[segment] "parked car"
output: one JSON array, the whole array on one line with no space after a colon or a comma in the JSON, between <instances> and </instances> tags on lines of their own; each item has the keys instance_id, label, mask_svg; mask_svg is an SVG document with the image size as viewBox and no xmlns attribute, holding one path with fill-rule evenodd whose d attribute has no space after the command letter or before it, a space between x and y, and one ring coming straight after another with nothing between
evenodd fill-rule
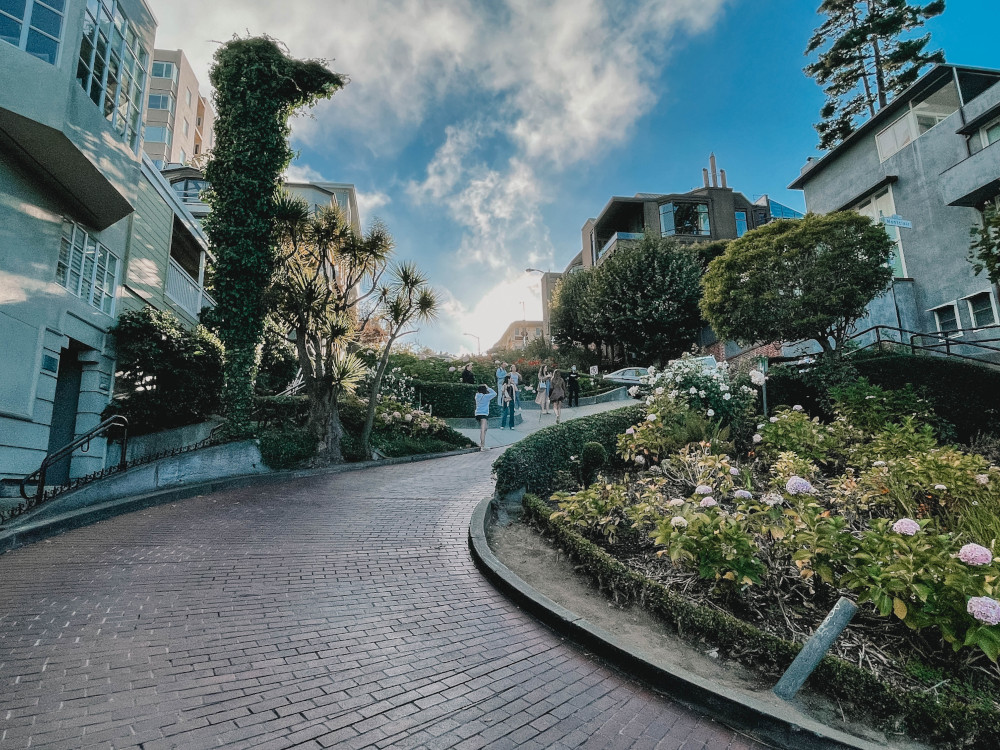
<instances>
[{"instance_id":1,"label":"parked car","mask_svg":"<svg viewBox=\"0 0 1000 750\"><path fill-rule=\"evenodd\" d=\"M641 384L641 378L648 374L648 368L644 367L626 367L604 375L603 380L608 382L619 383L626 385L637 385Z\"/></svg>"},{"instance_id":2,"label":"parked car","mask_svg":"<svg viewBox=\"0 0 1000 750\"><path fill-rule=\"evenodd\" d=\"M695 365L700 369L704 371L711 371L717 369L719 364L713 355L694 358L687 360ZM671 365L682 360L672 360L668 363Z\"/></svg>"}]
</instances>

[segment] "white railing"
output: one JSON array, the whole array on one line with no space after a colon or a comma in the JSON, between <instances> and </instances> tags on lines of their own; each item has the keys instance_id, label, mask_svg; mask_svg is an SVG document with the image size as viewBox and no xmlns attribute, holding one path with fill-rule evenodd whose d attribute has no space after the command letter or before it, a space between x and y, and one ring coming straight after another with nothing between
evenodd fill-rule
<instances>
[{"instance_id":1,"label":"white railing","mask_svg":"<svg viewBox=\"0 0 1000 750\"><path fill-rule=\"evenodd\" d=\"M215 307L215 302L204 290L174 259L170 258L168 263L166 285L166 295L180 307L194 317L198 318L202 309Z\"/></svg>"}]
</instances>

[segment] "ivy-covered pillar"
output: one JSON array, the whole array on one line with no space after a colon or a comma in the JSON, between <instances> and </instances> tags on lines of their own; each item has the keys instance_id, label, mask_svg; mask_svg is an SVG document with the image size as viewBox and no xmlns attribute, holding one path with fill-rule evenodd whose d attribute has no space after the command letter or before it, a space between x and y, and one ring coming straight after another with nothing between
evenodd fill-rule
<instances>
[{"instance_id":1,"label":"ivy-covered pillar","mask_svg":"<svg viewBox=\"0 0 1000 750\"><path fill-rule=\"evenodd\" d=\"M331 96L346 83L346 78L327 69L321 62L295 60L287 56L274 40L263 36L229 41L216 51L210 77L215 93L215 146L205 174L211 186L206 199L212 209L204 224L216 258L214 294L220 335L226 350L223 402L229 436L242 437L249 434L255 381L264 322L268 309L265 296L276 266L275 202L282 175L291 159L289 118L295 110Z\"/></svg>"}]
</instances>

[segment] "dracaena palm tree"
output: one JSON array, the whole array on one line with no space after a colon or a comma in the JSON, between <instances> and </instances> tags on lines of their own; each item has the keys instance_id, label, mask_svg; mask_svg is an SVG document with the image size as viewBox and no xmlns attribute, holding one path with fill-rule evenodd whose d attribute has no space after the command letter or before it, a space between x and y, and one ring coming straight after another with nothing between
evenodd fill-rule
<instances>
[{"instance_id":1,"label":"dracaena palm tree","mask_svg":"<svg viewBox=\"0 0 1000 750\"><path fill-rule=\"evenodd\" d=\"M378 316L386 337L381 349L374 375L372 379L366 418L361 438L362 447L366 452L370 452L370 439L373 426L378 393L393 345L399 338L417 332L416 324L429 322L437 315L439 304L435 292L429 287L426 275L412 262L398 264L393 270L389 282L379 288L376 301L370 313Z\"/></svg>"},{"instance_id":2,"label":"dracaena palm tree","mask_svg":"<svg viewBox=\"0 0 1000 750\"><path fill-rule=\"evenodd\" d=\"M317 464L343 462L340 444L343 433L339 413L339 403L342 396L355 391L367 372L364 362L353 352L360 332L374 325L375 305L365 303L382 295L380 283L393 250L393 240L383 223L377 221L361 236L355 231L338 207L328 207L311 214L306 201L284 194L277 199L277 223L280 242L280 267L270 291L273 316L293 334L309 405L308 429L317 441Z\"/></svg>"}]
</instances>

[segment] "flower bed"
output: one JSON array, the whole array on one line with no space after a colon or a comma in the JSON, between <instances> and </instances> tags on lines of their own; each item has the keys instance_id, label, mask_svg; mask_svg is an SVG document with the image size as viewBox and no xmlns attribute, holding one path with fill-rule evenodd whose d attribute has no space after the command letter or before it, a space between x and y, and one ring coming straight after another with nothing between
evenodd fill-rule
<instances>
[{"instance_id":1,"label":"flower bed","mask_svg":"<svg viewBox=\"0 0 1000 750\"><path fill-rule=\"evenodd\" d=\"M769 419L749 422L759 373L704 373L684 363L652 376L645 408L617 438L618 455L631 467L628 473L607 474L589 487L555 493L549 501L525 500L530 516L574 555L614 596L643 601L686 634L712 643L729 655L776 677L842 594L855 599L862 609L812 680L812 686L880 725L953 747L1000 747L1000 601L1000 570L994 552L1000 532L1000 470L985 459L939 443L934 429L915 418L914 404L862 382L839 397L830 423L811 418L802 407L784 408ZM548 460L550 447L521 442L518 461L496 463L500 491L517 482L516 470L533 463L548 473L530 478L544 498L555 488L558 462Z\"/></svg>"}]
</instances>

